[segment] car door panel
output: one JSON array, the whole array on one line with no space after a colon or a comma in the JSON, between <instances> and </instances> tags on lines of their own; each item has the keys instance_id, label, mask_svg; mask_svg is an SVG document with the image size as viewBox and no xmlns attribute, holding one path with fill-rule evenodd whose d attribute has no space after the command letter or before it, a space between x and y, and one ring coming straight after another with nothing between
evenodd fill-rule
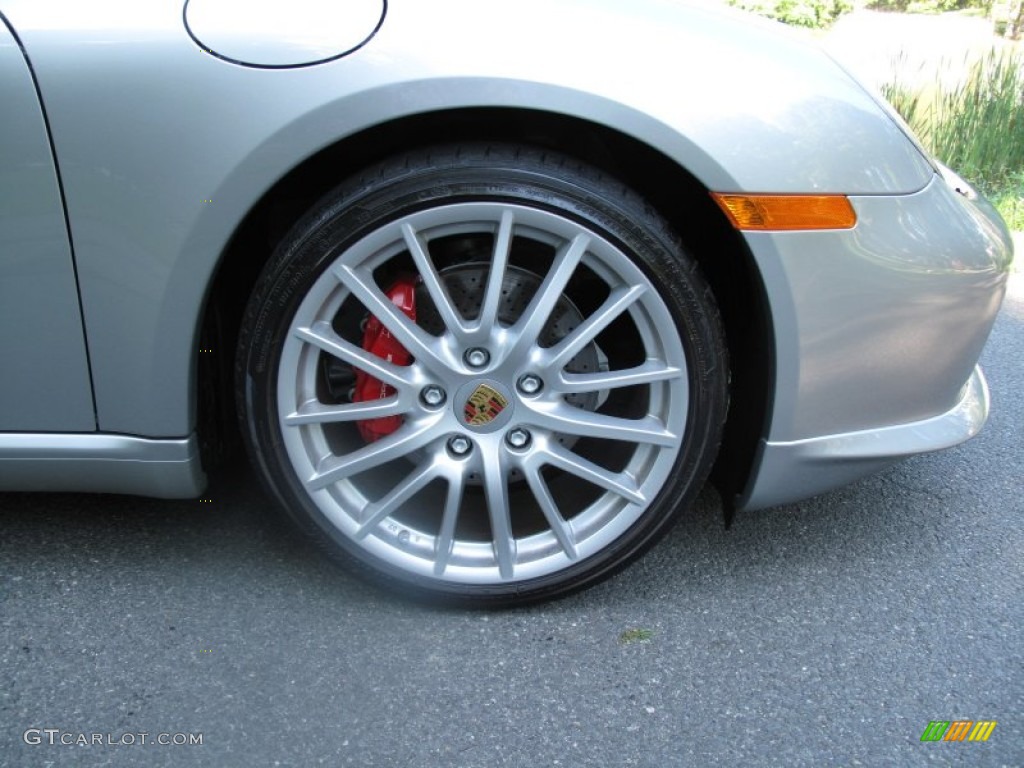
<instances>
[{"instance_id":1,"label":"car door panel","mask_svg":"<svg viewBox=\"0 0 1024 768\"><path fill-rule=\"evenodd\" d=\"M58 179L44 119L32 75L18 42L0 15L0 104L4 105L0 119L0 432L37 431L83 432L96 430L85 340L73 262Z\"/></svg>"}]
</instances>

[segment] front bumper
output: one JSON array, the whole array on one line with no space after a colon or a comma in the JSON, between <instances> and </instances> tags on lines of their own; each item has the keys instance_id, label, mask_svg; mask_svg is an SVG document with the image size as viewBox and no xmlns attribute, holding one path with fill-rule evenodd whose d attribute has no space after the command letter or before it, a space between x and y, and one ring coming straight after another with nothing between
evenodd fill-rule
<instances>
[{"instance_id":1,"label":"front bumper","mask_svg":"<svg viewBox=\"0 0 1024 768\"><path fill-rule=\"evenodd\" d=\"M987 421L990 403L988 387L981 367L976 367L958 403L947 412L935 417L912 423L782 443L763 442L758 452L756 480L737 504L737 509L756 509L793 501L796 489L802 498L851 482L886 467L903 457L939 450L954 446L975 436Z\"/></svg>"},{"instance_id":2,"label":"front bumper","mask_svg":"<svg viewBox=\"0 0 1024 768\"><path fill-rule=\"evenodd\" d=\"M912 195L850 198L858 214L858 226L848 231L747 233L747 240L763 277L774 324L775 386L766 438L761 441L748 483L736 501L736 509L754 509L797 500L851 481L908 455L945 448L972 437L982 427L988 413L988 396L983 377L976 365L1002 301L1012 254L1012 240L1000 217L983 198L968 199L938 175L923 191Z\"/></svg>"}]
</instances>

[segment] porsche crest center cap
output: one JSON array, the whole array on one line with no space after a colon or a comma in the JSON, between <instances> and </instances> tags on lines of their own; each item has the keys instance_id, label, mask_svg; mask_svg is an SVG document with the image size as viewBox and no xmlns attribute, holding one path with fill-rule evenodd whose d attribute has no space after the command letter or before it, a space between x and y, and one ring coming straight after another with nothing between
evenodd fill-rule
<instances>
[{"instance_id":1,"label":"porsche crest center cap","mask_svg":"<svg viewBox=\"0 0 1024 768\"><path fill-rule=\"evenodd\" d=\"M490 432L503 426L510 420L514 406L509 393L501 384L491 381L477 381L467 385L460 390L457 402L461 403L461 416L465 425L479 432Z\"/></svg>"},{"instance_id":2,"label":"porsche crest center cap","mask_svg":"<svg viewBox=\"0 0 1024 768\"><path fill-rule=\"evenodd\" d=\"M480 384L469 397L464 406L464 417L467 425L479 427L485 426L498 418L508 405L508 400L499 392L488 384Z\"/></svg>"}]
</instances>

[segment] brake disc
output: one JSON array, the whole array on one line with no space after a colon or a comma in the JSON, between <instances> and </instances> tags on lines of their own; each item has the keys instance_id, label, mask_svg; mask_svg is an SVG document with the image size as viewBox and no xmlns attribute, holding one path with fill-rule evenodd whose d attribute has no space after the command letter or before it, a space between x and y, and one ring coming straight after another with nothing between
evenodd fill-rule
<instances>
[{"instance_id":1,"label":"brake disc","mask_svg":"<svg viewBox=\"0 0 1024 768\"><path fill-rule=\"evenodd\" d=\"M439 272L453 305L465 319L474 320L478 317L484 298L490 266L485 262L469 262L448 267ZM519 320L540 287L543 278L528 270L510 265L505 270L497 315L498 322L509 327ZM539 336L541 346L548 347L553 346L583 323L583 315L563 292ZM421 284L417 290L418 323L430 333L438 336L446 329L425 288ZM600 351L592 341L569 361L564 370L572 374L600 371ZM599 406L599 393L573 393L565 396L565 402L583 409L594 410Z\"/></svg>"}]
</instances>

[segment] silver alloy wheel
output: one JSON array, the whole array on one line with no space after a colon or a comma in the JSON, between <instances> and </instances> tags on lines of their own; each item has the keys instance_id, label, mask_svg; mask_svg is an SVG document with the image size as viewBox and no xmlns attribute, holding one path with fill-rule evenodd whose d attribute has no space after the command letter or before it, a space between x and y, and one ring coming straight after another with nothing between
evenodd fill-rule
<instances>
[{"instance_id":1,"label":"silver alloy wheel","mask_svg":"<svg viewBox=\"0 0 1024 768\"><path fill-rule=\"evenodd\" d=\"M467 585L505 584L557 573L607 548L636 523L668 480L683 443L690 399L685 354L673 317L651 281L619 247L571 218L538 208L503 203L471 202L430 207L387 223L339 253L306 293L286 332L277 374L277 408L285 452L306 493L332 526L365 552L404 572L424 579ZM479 287L479 310L469 318L454 298L434 252L439 243L469 235L490 237L489 267ZM394 262L411 262L444 330L435 334L408 318L388 298L378 276ZM324 394L324 356L367 373L395 390L382 400L337 403ZM522 272L511 256L521 244L546 248L552 258L529 262L539 279L535 292L511 323L499 309L510 274ZM603 285L606 295L560 338L550 339L552 314L581 272ZM340 318L374 315L414 358L408 367L392 364L365 350ZM626 326L639 362L620 369L601 349L601 339ZM396 416L403 418L399 429L370 444L361 438L354 422ZM466 404L483 393L495 404L483 419L469 419ZM581 352L596 350L603 365L576 373L569 364ZM628 410L605 406L628 400Z\"/></svg>"}]
</instances>

